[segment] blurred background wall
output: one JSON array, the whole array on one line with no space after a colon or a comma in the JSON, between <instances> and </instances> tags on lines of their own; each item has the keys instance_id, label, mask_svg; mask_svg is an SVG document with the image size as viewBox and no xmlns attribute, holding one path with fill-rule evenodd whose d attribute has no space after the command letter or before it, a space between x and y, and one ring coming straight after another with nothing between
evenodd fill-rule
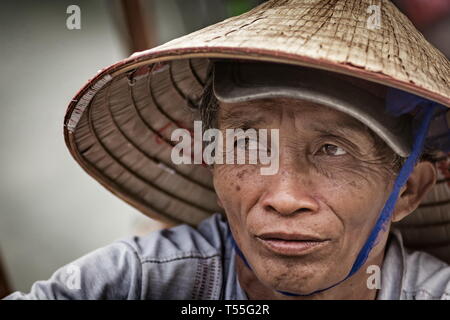
<instances>
[{"instance_id":1,"label":"blurred background wall","mask_svg":"<svg viewBox=\"0 0 450 320\"><path fill-rule=\"evenodd\" d=\"M78 166L67 151L63 140L62 127L65 110L70 100L81 86L100 69L128 56L131 52L148 48L250 9L265 0L87 0L83 1L49 0L1 0L0 5L0 253L0 277L3 272L8 279L10 290L28 291L34 281L48 278L56 269L88 252L129 234L141 234L164 226L145 217L101 187ZM395 0L396 5L413 19L429 40L450 56L450 0ZM66 12L69 5L78 5L81 10L81 30L67 30L66 21L69 16ZM0 279L0 297L3 289Z\"/></svg>"},{"instance_id":2,"label":"blurred background wall","mask_svg":"<svg viewBox=\"0 0 450 320\"><path fill-rule=\"evenodd\" d=\"M40 1L0 1L0 177L0 246L5 267L11 287L18 290L28 290L33 281L48 278L56 268L93 249L131 232L133 218L136 212L104 190L77 166L66 150L62 133L64 113L69 101L86 80L95 74L97 70L126 56L128 52L118 30L116 21L107 0L76 1L81 8L81 30L68 30L66 26L66 8L75 1Z\"/></svg>"}]
</instances>

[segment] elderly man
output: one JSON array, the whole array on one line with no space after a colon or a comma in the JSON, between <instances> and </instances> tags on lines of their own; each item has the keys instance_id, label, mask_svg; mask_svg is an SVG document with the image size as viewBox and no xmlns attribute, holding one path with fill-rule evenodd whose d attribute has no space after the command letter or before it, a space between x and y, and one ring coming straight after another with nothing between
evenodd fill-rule
<instances>
[{"instance_id":1,"label":"elderly man","mask_svg":"<svg viewBox=\"0 0 450 320\"><path fill-rule=\"evenodd\" d=\"M405 250L402 233L390 226L414 212L436 182L436 169L432 162L437 152L449 152L447 110L450 105L450 63L419 34L405 17L388 1L382 1L378 9L368 1L315 1L289 0L268 2L251 11L151 50L137 54L103 71L78 93L69 108L65 123L66 142L76 160L94 177L115 194L150 216L181 225L144 236L126 238L91 253L58 270L49 280L36 282L28 294L17 292L7 297L11 299L339 299L450 299L450 266L426 252ZM194 120L201 120L205 140L212 142L213 161L205 161L204 153L195 140L192 152L183 157L187 160L202 158L205 163L172 160L175 144L170 133L177 129L192 131ZM228 138L227 130L239 129L261 133L255 142L247 135L220 143L206 134L210 128ZM254 150L263 151L276 163L276 170L263 174L261 169L269 165L260 160L249 161ZM378 11L381 19L372 19L368 13ZM239 150L245 152L242 160L236 156ZM405 39L415 39L415 45L405 43ZM229 154L232 161L222 161ZM276 135L263 135L274 130Z\"/></svg>"}]
</instances>

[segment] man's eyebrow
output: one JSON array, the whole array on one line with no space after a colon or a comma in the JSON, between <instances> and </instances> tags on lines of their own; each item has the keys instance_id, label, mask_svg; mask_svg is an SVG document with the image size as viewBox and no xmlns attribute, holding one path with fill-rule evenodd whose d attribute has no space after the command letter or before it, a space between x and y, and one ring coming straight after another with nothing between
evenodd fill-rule
<instances>
[{"instance_id":1,"label":"man's eyebrow","mask_svg":"<svg viewBox=\"0 0 450 320\"><path fill-rule=\"evenodd\" d=\"M366 137L370 136L369 133L368 128L364 125L351 122L343 122L341 123L328 123L326 126L322 125L312 125L311 128L314 131L324 134L329 134L339 136L345 136L351 133L365 136Z\"/></svg>"},{"instance_id":2,"label":"man's eyebrow","mask_svg":"<svg viewBox=\"0 0 450 320\"><path fill-rule=\"evenodd\" d=\"M266 117L260 116L253 116L249 110L236 110L234 111L224 111L222 116L220 119L220 124L227 128L251 128L255 126L267 123Z\"/></svg>"}]
</instances>

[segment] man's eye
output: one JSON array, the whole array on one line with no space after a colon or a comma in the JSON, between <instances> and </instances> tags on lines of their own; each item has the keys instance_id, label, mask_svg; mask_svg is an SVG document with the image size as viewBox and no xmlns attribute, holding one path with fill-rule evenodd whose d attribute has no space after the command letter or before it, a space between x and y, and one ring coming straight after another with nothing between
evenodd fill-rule
<instances>
[{"instance_id":1,"label":"man's eye","mask_svg":"<svg viewBox=\"0 0 450 320\"><path fill-rule=\"evenodd\" d=\"M342 148L335 145L330 144L326 144L322 146L320 150L323 154L331 156L338 156L347 154L347 152Z\"/></svg>"}]
</instances>

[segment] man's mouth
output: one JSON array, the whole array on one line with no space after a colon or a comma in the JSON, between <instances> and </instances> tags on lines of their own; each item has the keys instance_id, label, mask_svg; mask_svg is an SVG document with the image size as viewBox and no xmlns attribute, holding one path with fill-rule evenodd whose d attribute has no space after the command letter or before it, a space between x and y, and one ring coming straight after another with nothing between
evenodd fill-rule
<instances>
[{"instance_id":1,"label":"man's mouth","mask_svg":"<svg viewBox=\"0 0 450 320\"><path fill-rule=\"evenodd\" d=\"M322 239L314 236L299 234L277 233L265 233L257 236L256 235L256 239L268 250L278 254L291 256L295 256L304 255L314 250L322 247L329 243L330 239Z\"/></svg>"}]
</instances>

